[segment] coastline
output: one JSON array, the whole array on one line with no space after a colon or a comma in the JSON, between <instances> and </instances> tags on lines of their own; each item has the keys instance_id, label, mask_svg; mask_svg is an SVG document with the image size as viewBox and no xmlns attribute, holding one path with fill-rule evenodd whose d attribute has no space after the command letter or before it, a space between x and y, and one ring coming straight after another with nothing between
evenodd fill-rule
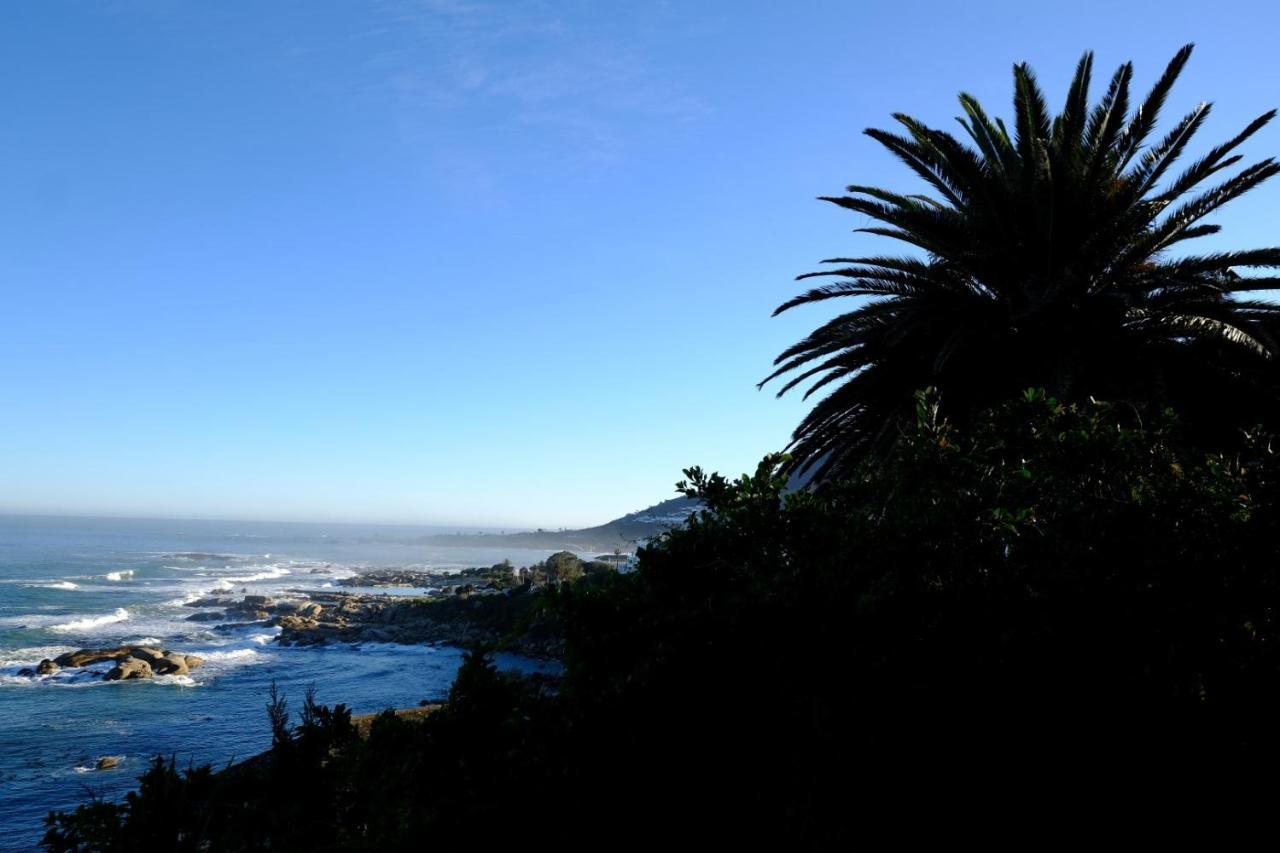
<instances>
[{"instance_id":1,"label":"coastline","mask_svg":"<svg viewBox=\"0 0 1280 853\"><path fill-rule=\"evenodd\" d=\"M541 584L514 580L518 575L506 565L487 569L472 569L451 573L404 570L378 570L359 573L337 582L347 590L290 588L274 596L246 594L241 597L217 594L201 597L183 605L196 610L187 620L218 623L213 630L233 631L254 626L280 630L274 641L283 646L314 646L332 643L389 643L405 645L446 645L464 648L480 646L539 659L559 658L563 643L553 622L536 605Z\"/></svg>"}]
</instances>

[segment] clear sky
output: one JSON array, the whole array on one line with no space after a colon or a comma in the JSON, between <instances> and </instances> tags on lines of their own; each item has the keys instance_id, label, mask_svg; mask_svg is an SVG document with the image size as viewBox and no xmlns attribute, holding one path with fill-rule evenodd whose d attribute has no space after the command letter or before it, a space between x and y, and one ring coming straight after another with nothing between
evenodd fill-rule
<instances>
[{"instance_id":1,"label":"clear sky","mask_svg":"<svg viewBox=\"0 0 1280 853\"><path fill-rule=\"evenodd\" d=\"M754 389L780 349L830 313L819 308L768 319L819 258L873 249L852 215L812 200L854 181L914 189L907 173L858 132L901 109L935 125L953 126L961 88L1007 115L1012 62L1031 60L1056 105L1081 50L1095 49L1101 77L1131 57L1144 90L1182 42L1199 45L1167 111L1171 119L1201 99L1217 103L1198 150L1233 135L1249 118L1280 103L1275 3L635 2L498 2L494 0L190 0L41 0L0 8L0 511L548 526L593 524L670 496L681 469L694 463L736 475L784 443L804 404ZM1280 183L1234 204L1222 217L1224 246L1280 244ZM1280 127L1267 128L1245 152L1258 157L1280 152Z\"/></svg>"}]
</instances>

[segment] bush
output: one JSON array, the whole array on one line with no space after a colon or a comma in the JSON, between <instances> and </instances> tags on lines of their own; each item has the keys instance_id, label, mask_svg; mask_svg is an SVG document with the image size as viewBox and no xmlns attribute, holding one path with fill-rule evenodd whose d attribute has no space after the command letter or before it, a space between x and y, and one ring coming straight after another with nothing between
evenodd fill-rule
<instances>
[{"instance_id":1,"label":"bush","mask_svg":"<svg viewBox=\"0 0 1280 853\"><path fill-rule=\"evenodd\" d=\"M348 736L340 708L327 716L313 709L255 773L179 774L160 762L123 806L95 803L50 819L49 850L161 837L173 849L202 840L215 848L403 849L428 841L443 849L538 841L578 849L625 832L625 845L711 842L720 846L841 847L908 801L916 809L1020 793L1060 795L1084 768L1095 786L1126 762L1148 779L1179 779L1206 762L1265 762L1276 757L1277 672L1277 465L1265 436L1245 436L1236 447L1207 450L1187 441L1172 413L1094 402L1067 404L1030 392L957 431L934 396L919 394L916 427L899 437L888 457L818 491L789 491L778 455L736 482L692 468L679 488L705 508L641 553L637 573L602 573L546 588L536 607L565 633L565 672L558 684L502 676L479 652L468 655L445 708L417 726L383 714L365 742ZM975 767L1004 772L1005 786L974 786ZM168 823L174 801L189 818Z\"/></svg>"}]
</instances>

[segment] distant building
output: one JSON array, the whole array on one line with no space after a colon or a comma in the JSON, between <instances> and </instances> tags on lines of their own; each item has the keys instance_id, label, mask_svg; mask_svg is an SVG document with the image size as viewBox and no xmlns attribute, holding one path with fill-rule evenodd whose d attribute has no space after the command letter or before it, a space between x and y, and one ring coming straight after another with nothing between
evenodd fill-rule
<instances>
[{"instance_id":1,"label":"distant building","mask_svg":"<svg viewBox=\"0 0 1280 853\"><path fill-rule=\"evenodd\" d=\"M618 553L595 556L594 560L608 564L620 573L627 573L635 570L638 564L636 554L634 553Z\"/></svg>"}]
</instances>

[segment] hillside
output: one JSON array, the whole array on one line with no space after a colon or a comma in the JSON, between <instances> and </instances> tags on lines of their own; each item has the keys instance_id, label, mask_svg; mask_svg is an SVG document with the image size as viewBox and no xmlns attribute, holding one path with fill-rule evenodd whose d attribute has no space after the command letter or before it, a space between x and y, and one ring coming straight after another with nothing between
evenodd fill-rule
<instances>
[{"instance_id":1,"label":"hillside","mask_svg":"<svg viewBox=\"0 0 1280 853\"><path fill-rule=\"evenodd\" d=\"M697 501L684 497L677 497L590 528L553 531L543 530L505 534L474 533L440 534L422 537L413 541L439 546L493 546L605 553L620 550L625 552L633 550L638 542L657 535L663 531L679 524L697 507Z\"/></svg>"}]
</instances>

